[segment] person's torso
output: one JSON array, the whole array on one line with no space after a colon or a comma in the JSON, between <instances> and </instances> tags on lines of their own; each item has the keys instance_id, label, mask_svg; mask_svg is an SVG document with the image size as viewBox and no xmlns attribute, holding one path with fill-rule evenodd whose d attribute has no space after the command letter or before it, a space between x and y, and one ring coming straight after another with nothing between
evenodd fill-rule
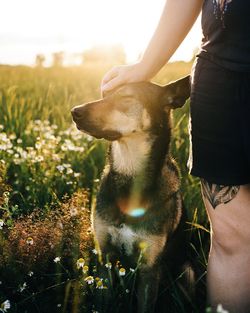
<instances>
[{"instance_id":1,"label":"person's torso","mask_svg":"<svg viewBox=\"0 0 250 313\"><path fill-rule=\"evenodd\" d=\"M202 24L203 36L201 50L199 56L207 58L220 65L232 70L250 72L250 0L204 0L202 11Z\"/></svg>"}]
</instances>

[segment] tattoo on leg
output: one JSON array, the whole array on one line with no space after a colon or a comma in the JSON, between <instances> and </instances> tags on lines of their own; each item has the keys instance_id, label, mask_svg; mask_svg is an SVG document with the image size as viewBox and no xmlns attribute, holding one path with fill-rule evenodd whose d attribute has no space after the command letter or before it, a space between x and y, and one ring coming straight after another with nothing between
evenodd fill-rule
<instances>
[{"instance_id":1,"label":"tattoo on leg","mask_svg":"<svg viewBox=\"0 0 250 313\"><path fill-rule=\"evenodd\" d=\"M201 179L202 192L204 197L208 200L214 209L220 204L225 204L231 201L237 194L240 188L240 186L227 186L214 184L210 183L203 179Z\"/></svg>"}]
</instances>

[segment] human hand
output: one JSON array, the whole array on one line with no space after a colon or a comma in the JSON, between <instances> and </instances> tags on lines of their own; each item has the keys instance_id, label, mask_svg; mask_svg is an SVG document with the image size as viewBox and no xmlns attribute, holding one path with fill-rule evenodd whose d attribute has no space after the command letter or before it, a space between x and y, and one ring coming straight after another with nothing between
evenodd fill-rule
<instances>
[{"instance_id":1,"label":"human hand","mask_svg":"<svg viewBox=\"0 0 250 313\"><path fill-rule=\"evenodd\" d=\"M144 73L143 66L139 63L134 63L136 64L128 65L123 65L114 67L105 74L102 81L101 86L101 91L103 92L111 90L123 84L127 83L144 81L147 80L146 74Z\"/></svg>"}]
</instances>

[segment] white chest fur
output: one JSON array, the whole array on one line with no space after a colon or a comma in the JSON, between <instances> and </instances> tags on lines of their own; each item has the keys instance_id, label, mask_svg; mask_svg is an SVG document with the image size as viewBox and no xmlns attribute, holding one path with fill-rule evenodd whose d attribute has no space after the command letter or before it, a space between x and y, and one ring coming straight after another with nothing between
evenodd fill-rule
<instances>
[{"instance_id":1,"label":"white chest fur","mask_svg":"<svg viewBox=\"0 0 250 313\"><path fill-rule=\"evenodd\" d=\"M134 135L127 137L122 138L122 140L116 141L112 143L112 153L113 163L114 169L118 172L123 174L132 175L136 173L142 169L147 159L148 155L150 151L151 145L146 135L144 134L134 134Z\"/></svg>"},{"instance_id":2,"label":"white chest fur","mask_svg":"<svg viewBox=\"0 0 250 313\"><path fill-rule=\"evenodd\" d=\"M129 227L124 224L122 224L119 228L114 226L112 226L108 227L108 231L111 236L111 241L113 245L115 245L119 246L123 245L125 252L127 255L131 255L133 251L133 246L135 243L139 238L138 234L137 234Z\"/></svg>"},{"instance_id":3,"label":"white chest fur","mask_svg":"<svg viewBox=\"0 0 250 313\"><path fill-rule=\"evenodd\" d=\"M139 247L142 243L146 248L145 252L144 250L145 261L148 266L153 265L157 257L162 251L165 245L167 238L166 234L162 234L154 235L149 233L142 230L135 232L130 226L123 224L118 227L111 225L104 221L97 215L94 216L93 223L96 238L101 249L106 244L106 240L107 236L110 236L112 245L120 248L123 247L127 256L132 256L133 258L134 247Z\"/></svg>"}]
</instances>

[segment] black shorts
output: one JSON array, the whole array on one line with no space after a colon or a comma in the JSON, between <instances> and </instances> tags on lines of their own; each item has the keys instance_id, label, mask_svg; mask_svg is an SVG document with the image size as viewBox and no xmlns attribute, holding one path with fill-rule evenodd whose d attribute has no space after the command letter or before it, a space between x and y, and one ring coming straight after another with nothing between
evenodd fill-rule
<instances>
[{"instance_id":1,"label":"black shorts","mask_svg":"<svg viewBox=\"0 0 250 313\"><path fill-rule=\"evenodd\" d=\"M243 73L231 71L202 58L198 58L193 70L191 87L190 136L191 142L189 164L190 173L195 176L201 177L209 182L222 185L238 185L250 183L250 73Z\"/></svg>"}]
</instances>

